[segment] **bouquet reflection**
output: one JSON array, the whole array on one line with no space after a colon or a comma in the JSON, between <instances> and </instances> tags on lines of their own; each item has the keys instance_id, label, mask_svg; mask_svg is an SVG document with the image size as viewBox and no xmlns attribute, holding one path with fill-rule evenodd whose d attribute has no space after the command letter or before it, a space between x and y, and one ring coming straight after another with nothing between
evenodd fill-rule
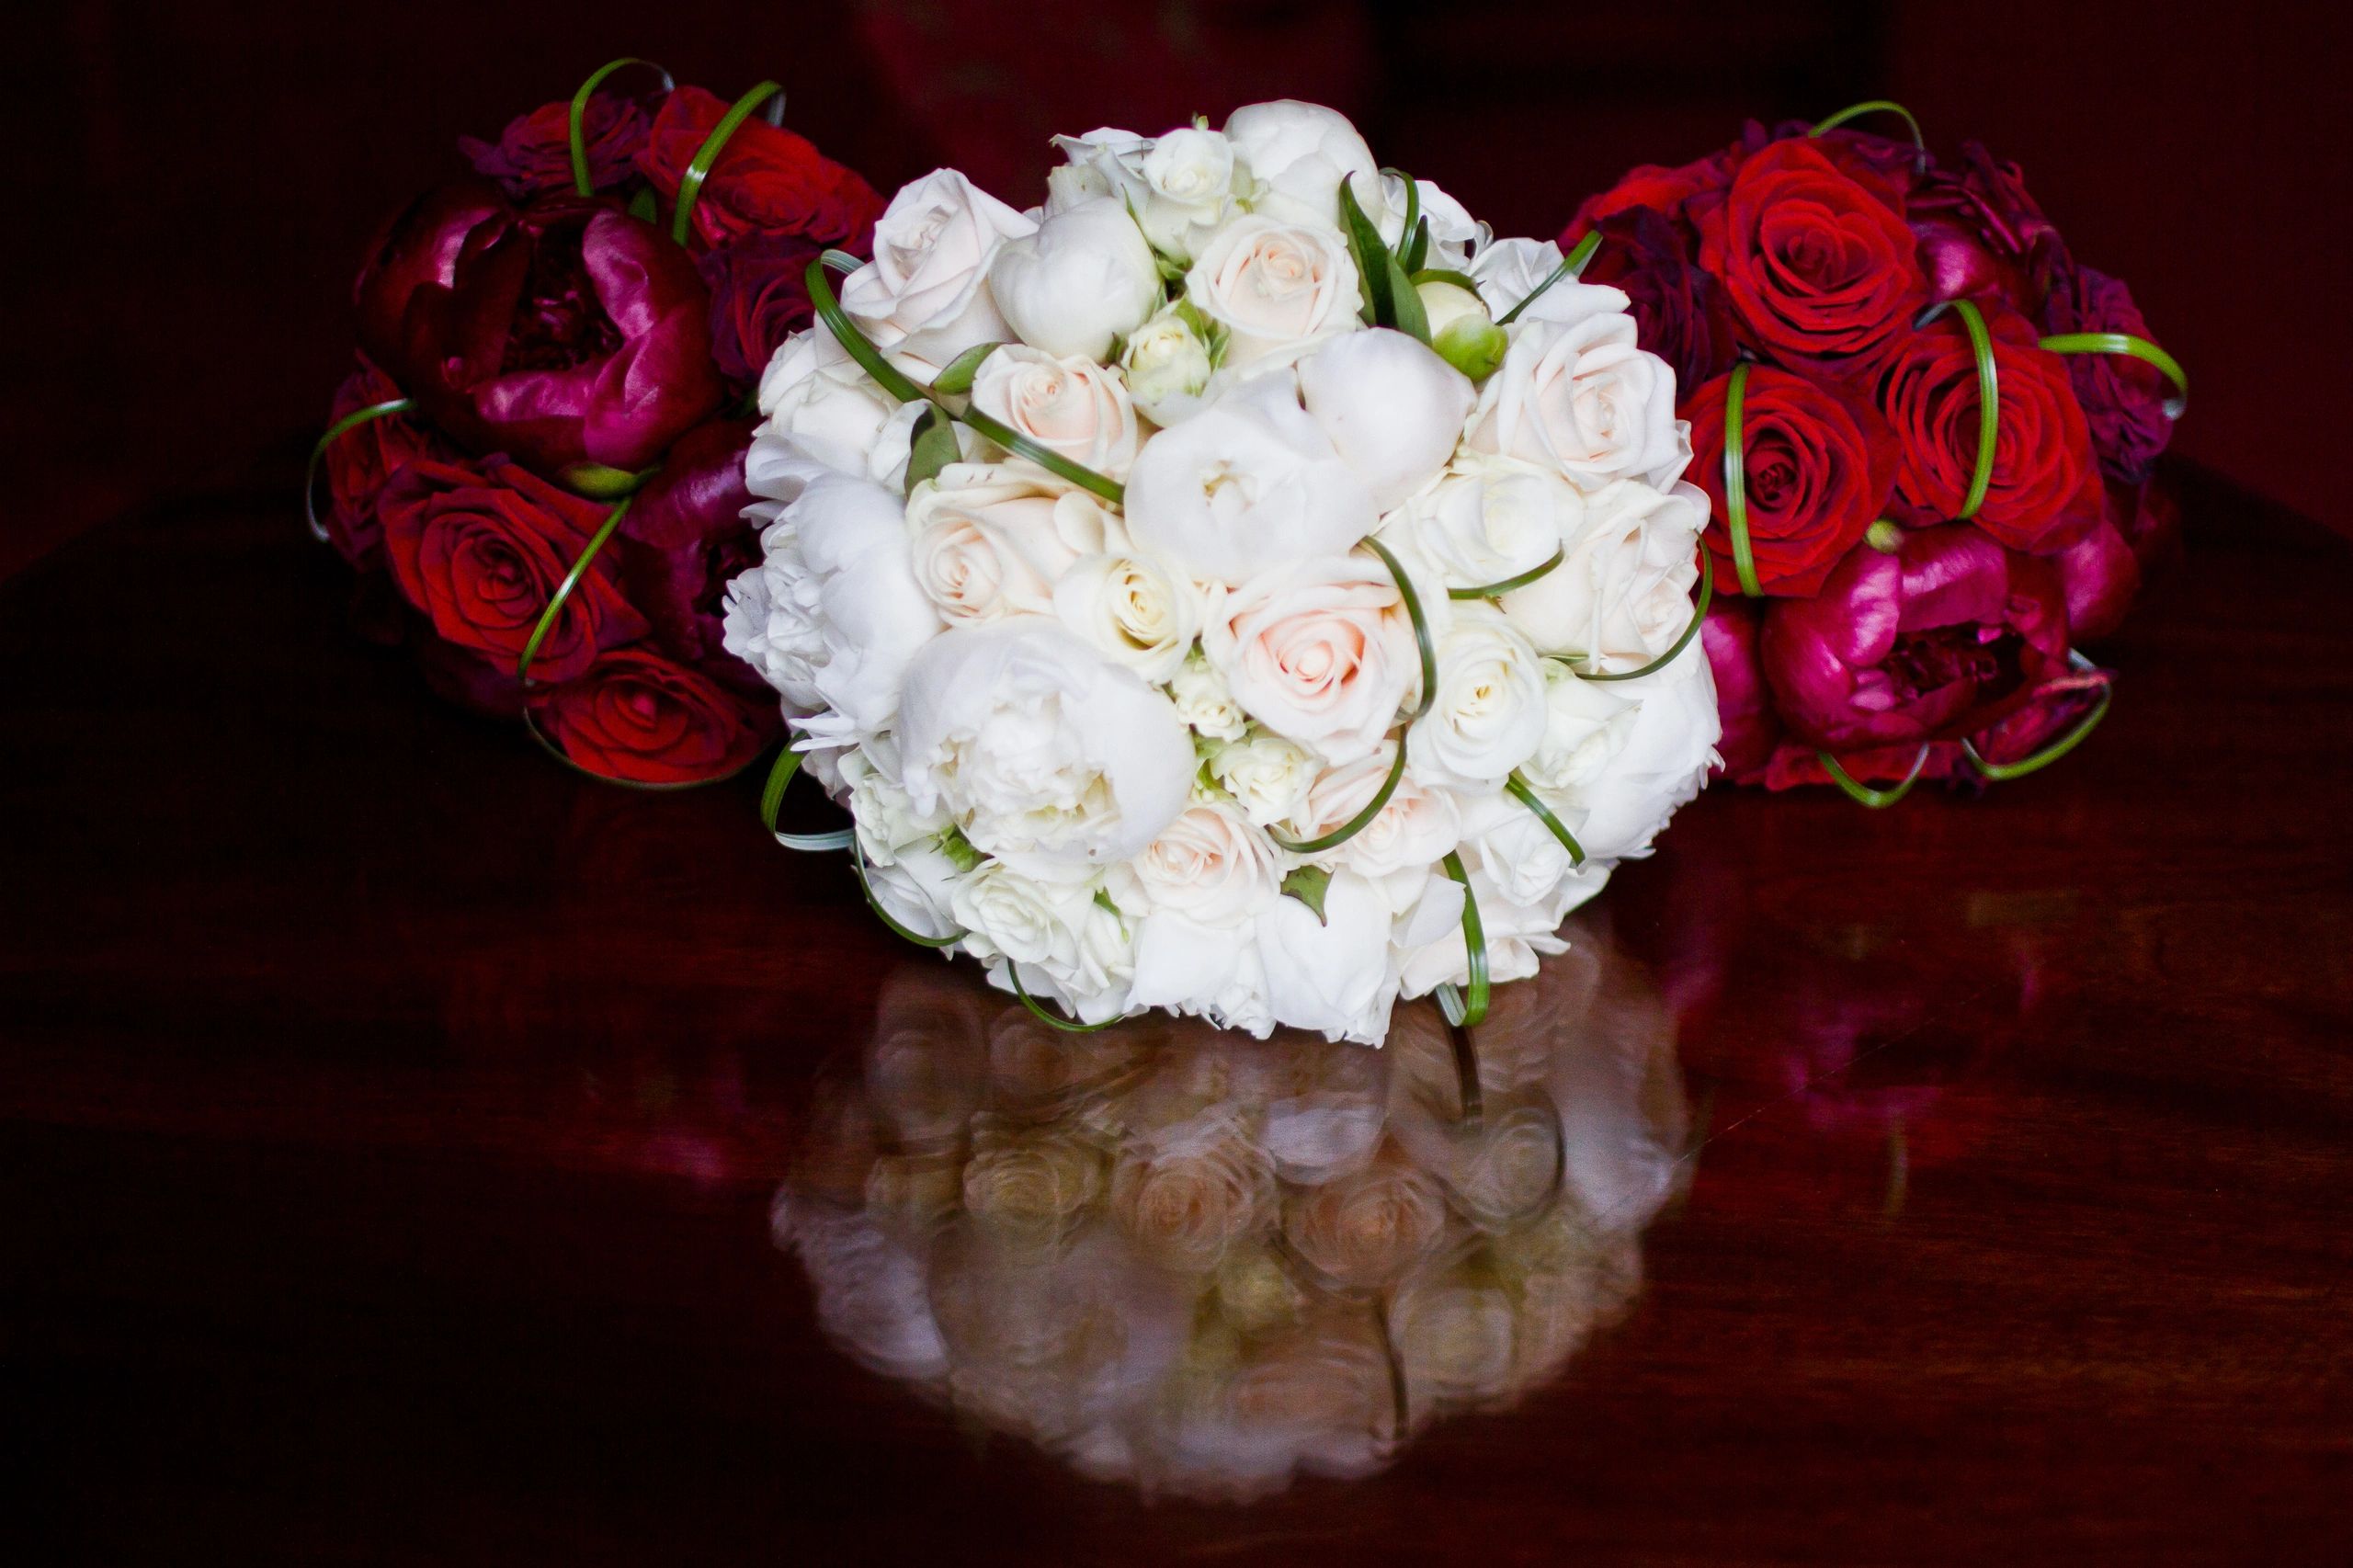
<instances>
[{"instance_id":1,"label":"bouquet reflection","mask_svg":"<svg viewBox=\"0 0 2353 1568\"><path fill-rule=\"evenodd\" d=\"M1596 921L1574 920L1535 983L1504 989L1474 1037L1449 1028L1429 1003L1401 1006L1383 1051L1287 1033L1263 1042L1184 1019L1138 1019L1086 1036L1058 1033L957 970L912 964L886 980L874 1036L859 1060L822 1089L807 1142L776 1203L776 1235L806 1267L824 1329L850 1355L988 1428L1021 1436L1088 1474L1161 1494L1239 1501L1280 1490L1294 1475L1363 1476L1387 1464L1403 1442L1449 1414L1509 1404L1557 1374L1588 1335L1625 1308L1640 1283L1639 1235L1681 1181L1687 1119L1668 1009Z\"/></svg>"}]
</instances>

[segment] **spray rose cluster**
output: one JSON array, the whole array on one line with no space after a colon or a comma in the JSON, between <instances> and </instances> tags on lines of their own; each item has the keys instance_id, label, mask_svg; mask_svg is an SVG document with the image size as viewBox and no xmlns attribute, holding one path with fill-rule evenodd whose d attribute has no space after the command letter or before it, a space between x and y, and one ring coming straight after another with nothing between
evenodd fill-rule
<instances>
[{"instance_id":1,"label":"spray rose cluster","mask_svg":"<svg viewBox=\"0 0 2353 1568\"><path fill-rule=\"evenodd\" d=\"M805 766L853 811L860 870L880 910L910 936L983 960L995 983L1094 1022L1162 1007L1262 1035L1280 1024L1378 1044L1395 999L1458 986L1475 1012L1492 982L1530 975L1559 926L1701 785L1717 735L1713 683L1692 637L1706 493L1680 479L1691 454L1672 366L1639 346L1626 292L1574 279L1553 244L1495 238L1434 184L1382 170L1346 118L1285 100L1153 137L1108 129L1065 139L1043 204L1022 211L942 169L900 189L876 223L873 256L831 288L813 267L821 323L790 337L766 367L746 473L765 557L729 590L725 643L776 687Z\"/></svg>"}]
</instances>

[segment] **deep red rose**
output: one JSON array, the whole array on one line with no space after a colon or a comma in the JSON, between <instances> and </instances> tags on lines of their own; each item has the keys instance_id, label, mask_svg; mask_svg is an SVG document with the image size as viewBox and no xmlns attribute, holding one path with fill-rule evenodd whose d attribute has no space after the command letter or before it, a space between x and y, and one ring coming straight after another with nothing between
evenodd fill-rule
<instances>
[{"instance_id":1,"label":"deep red rose","mask_svg":"<svg viewBox=\"0 0 2353 1568\"><path fill-rule=\"evenodd\" d=\"M1713 600L1701 631L1703 648L1711 666L1722 731L1718 748L1722 760L1720 773L1747 782L1764 767L1782 734L1756 648L1763 607L1738 597L1720 596Z\"/></svg>"},{"instance_id":2,"label":"deep red rose","mask_svg":"<svg viewBox=\"0 0 2353 1568\"><path fill-rule=\"evenodd\" d=\"M1965 143L1960 171L1931 167L1914 187L1907 203L1907 217L1918 243L1920 263L1933 299L1976 298L1994 293L2029 317L2040 311L2055 269L2065 262L2065 249L2057 231L2030 197L2017 165L1995 161L1981 144Z\"/></svg>"},{"instance_id":3,"label":"deep red rose","mask_svg":"<svg viewBox=\"0 0 2353 1568\"><path fill-rule=\"evenodd\" d=\"M1768 366L1750 367L1744 393L1743 442L1747 528L1758 585L1770 595L1811 595L1886 509L1899 460L1898 443L1876 412L1836 388ZM1702 540L1713 553L1718 582L1736 585L1724 474L1725 409L1731 376L1711 380L1691 395L1680 412L1691 422L1692 479L1710 494L1712 516Z\"/></svg>"},{"instance_id":4,"label":"deep red rose","mask_svg":"<svg viewBox=\"0 0 2353 1568\"><path fill-rule=\"evenodd\" d=\"M809 263L822 254L823 245L790 235L755 235L703 256L698 266L710 294L711 351L721 373L738 384L756 383L778 348L790 334L809 324L814 316L804 277Z\"/></svg>"},{"instance_id":5,"label":"deep red rose","mask_svg":"<svg viewBox=\"0 0 2353 1568\"><path fill-rule=\"evenodd\" d=\"M322 518L332 545L353 567L368 571L382 562L381 525L377 512L380 494L390 476L412 459L424 455L452 456L445 443L403 413L373 418L347 431L327 447L324 460L329 501ZM358 410L400 398L401 391L362 355L354 372L338 387L330 408L330 425Z\"/></svg>"},{"instance_id":6,"label":"deep red rose","mask_svg":"<svg viewBox=\"0 0 2353 1568\"><path fill-rule=\"evenodd\" d=\"M1982 303L1993 347L1998 389L1997 438L1990 484L1974 521L2003 544L2030 552L2061 550L2096 525L2102 507L2099 474L2088 430L2062 357L2040 349L2026 320L1990 300ZM1879 406L1903 449L1893 507L1905 522L1924 526L1957 517L1964 503L1977 463L1981 401L1972 344L1958 314L1949 312L1908 336L1888 363L1879 389Z\"/></svg>"},{"instance_id":7,"label":"deep red rose","mask_svg":"<svg viewBox=\"0 0 2353 1568\"><path fill-rule=\"evenodd\" d=\"M2173 390L2160 370L2134 357L2095 352L2065 356L2068 374L2104 472L2128 485L2145 481L2171 437L2173 422L2164 408ZM2150 332L2125 283L2093 269L2068 262L2053 273L2041 323L2045 333L2114 332L2149 338Z\"/></svg>"},{"instance_id":8,"label":"deep red rose","mask_svg":"<svg viewBox=\"0 0 2353 1568\"><path fill-rule=\"evenodd\" d=\"M599 775L643 783L686 783L717 778L746 764L763 749L776 731L777 715L772 704L732 694L705 676L640 646L609 651L575 680L532 694L529 710L550 741L581 767Z\"/></svg>"},{"instance_id":9,"label":"deep red rose","mask_svg":"<svg viewBox=\"0 0 2353 1568\"><path fill-rule=\"evenodd\" d=\"M650 225L630 218L607 199L550 194L517 210L486 183L469 182L430 192L398 221L358 283L361 346L407 391L431 422L472 451L503 451L551 478L581 462L633 470L650 466L677 437L713 411L723 392L710 358L707 296L691 257Z\"/></svg>"},{"instance_id":10,"label":"deep red rose","mask_svg":"<svg viewBox=\"0 0 2353 1568\"><path fill-rule=\"evenodd\" d=\"M545 105L510 121L495 143L461 136L458 148L481 176L496 180L509 195L520 200L540 193L574 189L569 132L569 101ZM652 117L642 101L607 90L592 96L583 112L583 141L592 188L600 192L622 182L634 171L634 159L646 142Z\"/></svg>"},{"instance_id":11,"label":"deep red rose","mask_svg":"<svg viewBox=\"0 0 2353 1568\"><path fill-rule=\"evenodd\" d=\"M696 665L719 657L722 652L722 600L727 582L762 559L758 532L741 517L753 497L745 483L745 458L755 420L708 422L679 439L658 473L637 494L614 543L622 546L621 581L629 599L650 621L654 644L672 657ZM728 658L720 667L733 666L749 677L749 668Z\"/></svg>"},{"instance_id":12,"label":"deep red rose","mask_svg":"<svg viewBox=\"0 0 2353 1568\"><path fill-rule=\"evenodd\" d=\"M512 669L555 591L608 517L608 508L569 494L513 463L494 460L481 467L419 458L392 476L380 505L387 559L404 597L428 618L440 640ZM541 681L566 681L585 671L599 651L644 636L648 625L619 592L615 554L602 550L574 588L534 658L532 676Z\"/></svg>"},{"instance_id":13,"label":"deep red rose","mask_svg":"<svg viewBox=\"0 0 2353 1568\"><path fill-rule=\"evenodd\" d=\"M1610 190L1586 199L1576 210L1563 238L1564 249L1610 216L1645 208L1671 220L1681 220L1693 198L1722 192L1744 152L1738 148L1712 154L1675 168L1645 164L1630 170Z\"/></svg>"},{"instance_id":14,"label":"deep red rose","mask_svg":"<svg viewBox=\"0 0 2353 1568\"><path fill-rule=\"evenodd\" d=\"M1717 280L1695 265L1682 227L1649 206L1638 206L1600 218L1601 241L1580 277L1584 282L1617 286L1629 295L1642 346L1673 366L1684 392L1729 368L1735 355L1734 331L1726 297ZM1574 224L1562 241L1565 251L1582 235Z\"/></svg>"},{"instance_id":15,"label":"deep red rose","mask_svg":"<svg viewBox=\"0 0 2353 1568\"><path fill-rule=\"evenodd\" d=\"M1770 360L1849 375L1872 368L1927 301L1927 292L1904 214L1904 187L1855 153L1846 140L1797 139L1773 142L1742 161L1720 206L1697 215L1701 239L1700 265L1722 280L1744 339Z\"/></svg>"},{"instance_id":16,"label":"deep red rose","mask_svg":"<svg viewBox=\"0 0 2353 1568\"><path fill-rule=\"evenodd\" d=\"M722 246L754 233L797 235L819 244L864 252L870 244L873 223L884 202L858 173L824 156L811 142L754 115L736 129L701 187L693 212L693 229L706 245ZM682 85L666 99L638 157L639 166L668 200L675 200L684 173L730 105L700 88Z\"/></svg>"},{"instance_id":17,"label":"deep red rose","mask_svg":"<svg viewBox=\"0 0 2353 1568\"><path fill-rule=\"evenodd\" d=\"M1839 755L1910 746L1896 772L1900 778L1922 742L1960 740L1995 724L2044 685L2069 673L2066 606L2057 569L2051 561L2006 550L1976 528L1959 524L1906 532L1894 554L1863 544L1846 557L1814 597L1776 599L1766 611L1757 650L1780 717L1795 743Z\"/></svg>"}]
</instances>

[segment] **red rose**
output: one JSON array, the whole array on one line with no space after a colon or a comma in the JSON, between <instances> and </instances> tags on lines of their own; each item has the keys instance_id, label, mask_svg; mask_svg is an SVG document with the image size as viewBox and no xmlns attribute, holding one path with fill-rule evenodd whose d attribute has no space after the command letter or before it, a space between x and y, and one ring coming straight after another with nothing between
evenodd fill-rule
<instances>
[{"instance_id":1,"label":"red rose","mask_svg":"<svg viewBox=\"0 0 2353 1568\"><path fill-rule=\"evenodd\" d=\"M654 463L671 442L715 409L723 391L710 357L707 294L690 256L652 226L630 218L608 199L548 194L517 210L485 183L472 181L430 192L398 221L360 279L358 302L362 347L407 391L431 423L473 451L506 453L551 477L584 461L633 471Z\"/></svg>"},{"instance_id":2,"label":"red rose","mask_svg":"<svg viewBox=\"0 0 2353 1568\"><path fill-rule=\"evenodd\" d=\"M2094 352L2066 356L2069 374L2104 471L2113 479L2131 485L2145 481L2169 440L2173 422L2165 410L2173 390L2161 371L2135 357ZM2047 333L2112 332L2149 338L2150 331L2124 282L2065 259L2053 272L2040 323Z\"/></svg>"},{"instance_id":3,"label":"red rose","mask_svg":"<svg viewBox=\"0 0 2353 1568\"><path fill-rule=\"evenodd\" d=\"M412 461L392 477L380 504L387 559L404 597L428 618L438 638L512 669L548 604L610 508L579 498L503 460L484 469L426 458ZM580 675L603 649L643 636L648 626L617 589L617 556L608 544L576 585L536 654L531 675L540 681L563 681Z\"/></svg>"},{"instance_id":4,"label":"red rose","mask_svg":"<svg viewBox=\"0 0 2353 1568\"><path fill-rule=\"evenodd\" d=\"M1723 282L1744 337L1768 358L1843 374L1869 369L1896 339L1927 300L1910 231L1904 222L1903 186L1842 142L1796 139L1770 143L1742 162L1721 205L1699 215L1702 265Z\"/></svg>"},{"instance_id":5,"label":"red rose","mask_svg":"<svg viewBox=\"0 0 2353 1568\"><path fill-rule=\"evenodd\" d=\"M509 122L495 143L461 136L458 149L482 176L497 180L509 195L520 200L542 192L574 188L570 150L569 101L547 104ZM604 190L620 183L634 170L634 159L645 142L652 119L642 102L606 90L592 96L583 113L583 139L592 190Z\"/></svg>"},{"instance_id":6,"label":"red rose","mask_svg":"<svg viewBox=\"0 0 2353 1568\"><path fill-rule=\"evenodd\" d=\"M740 767L760 753L774 732L776 716L771 704L730 694L706 676L640 647L616 650L597 660L581 677L532 695L529 710L550 741L581 767L598 775L643 783L684 783L713 778Z\"/></svg>"},{"instance_id":7,"label":"red rose","mask_svg":"<svg viewBox=\"0 0 2353 1568\"><path fill-rule=\"evenodd\" d=\"M1649 207L1637 207L1600 218L1601 244L1580 276L1583 282L1616 286L1628 293L1642 345L1675 368L1678 387L1688 391L1730 367L1735 354L1734 333L1723 290L1715 278L1693 264L1685 227ZM1564 251L1574 244L1575 225L1562 239Z\"/></svg>"},{"instance_id":8,"label":"red rose","mask_svg":"<svg viewBox=\"0 0 2353 1568\"><path fill-rule=\"evenodd\" d=\"M1650 209L1670 219L1681 219L1692 198L1723 190L1739 158L1736 150L1716 153L1676 168L1648 164L1631 169L1610 190L1586 199L1574 215L1563 240L1565 248L1609 216L1639 209Z\"/></svg>"},{"instance_id":9,"label":"red rose","mask_svg":"<svg viewBox=\"0 0 2353 1568\"><path fill-rule=\"evenodd\" d=\"M1765 594L1810 596L1886 509L1900 457L1895 437L1875 412L1835 389L1790 372L1756 364L1747 371L1742 419L1746 521L1756 574ZM1720 582L1736 584L1723 471L1726 399L1731 379L1728 374L1707 383L1689 398L1681 413L1691 422L1692 477L1711 496L1712 517L1702 541L1713 553Z\"/></svg>"},{"instance_id":10,"label":"red rose","mask_svg":"<svg viewBox=\"0 0 2353 1568\"><path fill-rule=\"evenodd\" d=\"M2100 477L2084 414L2076 403L2064 358L2040 349L2031 327L2017 314L1990 301L1982 302L1993 346L1998 388L1997 438L1989 487L1974 521L2006 546L2035 553L2063 549L2096 525L2103 509ZM1901 443L1902 456L1895 490L1895 510L1905 522L1923 526L1956 517L1964 503L1977 463L1980 421L1979 381L1972 342L1959 315L1949 312L1911 334L1887 365L1879 391L1879 407Z\"/></svg>"},{"instance_id":11,"label":"red rose","mask_svg":"<svg viewBox=\"0 0 2353 1568\"><path fill-rule=\"evenodd\" d=\"M700 188L693 214L694 229L707 245L721 246L754 233L801 235L818 244L862 251L870 245L872 224L882 210L882 200L859 175L826 158L806 139L753 116L736 129ZM668 200L675 200L685 171L730 105L700 88L682 85L665 100L638 160L640 167Z\"/></svg>"},{"instance_id":12,"label":"red rose","mask_svg":"<svg viewBox=\"0 0 2353 1568\"><path fill-rule=\"evenodd\" d=\"M396 414L370 419L344 433L328 446L323 461L330 501L323 518L331 544L352 566L365 571L381 562L381 525L378 513L379 496L390 476L412 459L425 455L447 455L449 448L406 415ZM400 398L402 392L382 371L361 356L357 369L338 387L330 409L330 425L362 408Z\"/></svg>"},{"instance_id":13,"label":"red rose","mask_svg":"<svg viewBox=\"0 0 2353 1568\"><path fill-rule=\"evenodd\" d=\"M698 267L710 293L710 327L712 358L722 375L738 383L756 383L788 335L812 323L814 310L806 285L806 268L823 251L815 242L786 235L755 235L702 257Z\"/></svg>"}]
</instances>

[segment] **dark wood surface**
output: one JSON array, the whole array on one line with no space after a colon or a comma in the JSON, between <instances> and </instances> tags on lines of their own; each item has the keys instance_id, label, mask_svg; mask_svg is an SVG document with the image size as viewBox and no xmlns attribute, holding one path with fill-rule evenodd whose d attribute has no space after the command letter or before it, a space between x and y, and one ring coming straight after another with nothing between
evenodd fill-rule
<instances>
[{"instance_id":1,"label":"dark wood surface","mask_svg":"<svg viewBox=\"0 0 2353 1568\"><path fill-rule=\"evenodd\" d=\"M2190 474L2191 560L2112 645L2117 710L2076 757L1973 801L1923 793L1881 814L1839 799L1711 791L1604 898L1579 939L1677 1023L1689 1142L1676 1195L1641 1239L1641 1294L1554 1378L1508 1407L1436 1421L1370 1479L1312 1479L1248 1506L1139 1497L857 1364L825 1341L799 1264L769 1242L770 1199L808 1157L834 1089L858 1081L881 998L908 956L863 914L843 868L768 846L753 820L754 782L667 798L608 791L554 768L518 733L442 709L399 658L349 637L340 576L273 485L121 521L1 587L0 1320L16 1562L2347 1562L2353 1464L2353 551Z\"/></svg>"}]
</instances>

